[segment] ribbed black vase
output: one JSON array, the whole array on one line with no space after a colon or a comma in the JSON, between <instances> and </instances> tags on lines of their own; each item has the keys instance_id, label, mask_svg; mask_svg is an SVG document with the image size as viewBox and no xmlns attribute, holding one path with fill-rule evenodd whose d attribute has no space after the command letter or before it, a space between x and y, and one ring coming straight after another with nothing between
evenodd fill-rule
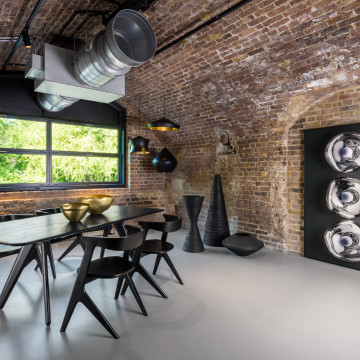
<instances>
[{"instance_id":1,"label":"ribbed black vase","mask_svg":"<svg viewBox=\"0 0 360 360\"><path fill-rule=\"evenodd\" d=\"M192 252L194 253L204 251L204 248L201 237L198 227L197 222L204 198L204 196L192 195L183 196L185 207L190 223L187 235L183 246L183 250L187 252Z\"/></svg>"},{"instance_id":2,"label":"ribbed black vase","mask_svg":"<svg viewBox=\"0 0 360 360\"><path fill-rule=\"evenodd\" d=\"M207 245L212 246L219 247L223 246L221 241L230 236L230 234L224 198L222 187L220 175L216 174L214 178L210 200L207 220L206 222L203 242Z\"/></svg>"}]
</instances>

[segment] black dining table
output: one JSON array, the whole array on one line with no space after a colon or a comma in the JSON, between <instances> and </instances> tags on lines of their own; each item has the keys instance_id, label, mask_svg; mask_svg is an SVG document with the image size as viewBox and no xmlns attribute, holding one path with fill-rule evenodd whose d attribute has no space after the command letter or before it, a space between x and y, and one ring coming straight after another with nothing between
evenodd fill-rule
<instances>
[{"instance_id":1,"label":"black dining table","mask_svg":"<svg viewBox=\"0 0 360 360\"><path fill-rule=\"evenodd\" d=\"M97 230L105 226L114 225L118 232L122 233L124 228L123 224L125 221L149 215L163 211L163 209L139 207L127 206L117 206L113 205L101 215L95 215L87 214L80 222L69 222L62 213L35 217L8 222L0 223L0 244L22 247L11 270L0 296L0 310L4 307L13 289L23 270L33 258L34 251L37 251L37 246L40 245L42 258L41 269L43 276L43 285L45 312L45 322L48 327L51 323L51 319L47 259L45 248L45 243L54 239L75 237L84 232Z\"/></svg>"}]
</instances>

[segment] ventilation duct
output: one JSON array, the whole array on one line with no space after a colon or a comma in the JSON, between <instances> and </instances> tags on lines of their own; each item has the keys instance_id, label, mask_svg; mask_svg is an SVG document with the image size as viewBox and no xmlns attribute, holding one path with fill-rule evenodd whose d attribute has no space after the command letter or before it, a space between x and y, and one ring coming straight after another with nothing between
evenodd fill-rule
<instances>
[{"instance_id":1,"label":"ventilation duct","mask_svg":"<svg viewBox=\"0 0 360 360\"><path fill-rule=\"evenodd\" d=\"M35 78L35 91L39 93L37 97L39 105L45 110L52 112L59 111L71 105L80 99L109 103L123 96L125 92L124 75L133 67L139 66L153 57L156 50L156 39L153 29L145 17L135 11L127 9L118 12L103 31L99 32L91 41L88 48L79 53L75 62L69 50L59 48L45 43L43 59L38 55L32 55L25 69L25 77ZM69 63L71 63L71 73L69 77ZM115 83L117 78L120 83ZM69 79L65 84L65 78Z\"/></svg>"},{"instance_id":2,"label":"ventilation duct","mask_svg":"<svg viewBox=\"0 0 360 360\"><path fill-rule=\"evenodd\" d=\"M91 86L97 87L105 84L117 76L125 74L133 67L138 66L152 58L156 50L156 40L154 32L148 21L141 15L137 12L132 10L122 10L111 20L106 29L102 31L95 36L90 43L89 49L82 51L74 65L74 73L77 80L82 83Z\"/></svg>"},{"instance_id":3,"label":"ventilation duct","mask_svg":"<svg viewBox=\"0 0 360 360\"><path fill-rule=\"evenodd\" d=\"M75 98L58 95L52 94L37 93L37 101L38 103L44 110L52 112L58 112L71 105L78 101L80 99Z\"/></svg>"}]
</instances>

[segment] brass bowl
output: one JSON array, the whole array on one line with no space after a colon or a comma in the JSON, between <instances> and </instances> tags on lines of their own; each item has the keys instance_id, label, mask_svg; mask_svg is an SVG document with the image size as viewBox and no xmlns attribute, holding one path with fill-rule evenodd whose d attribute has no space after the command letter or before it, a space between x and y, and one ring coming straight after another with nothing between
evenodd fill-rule
<instances>
[{"instance_id":1,"label":"brass bowl","mask_svg":"<svg viewBox=\"0 0 360 360\"><path fill-rule=\"evenodd\" d=\"M78 198L77 201L82 203L86 203L90 205L89 212L93 215L98 215L102 213L109 208L112 204L114 200L113 196L109 195L99 194L95 195L91 195Z\"/></svg>"},{"instance_id":2,"label":"brass bowl","mask_svg":"<svg viewBox=\"0 0 360 360\"><path fill-rule=\"evenodd\" d=\"M88 211L90 206L86 203L68 203L60 206L62 212L65 217L71 222L77 222L84 218L84 217Z\"/></svg>"}]
</instances>

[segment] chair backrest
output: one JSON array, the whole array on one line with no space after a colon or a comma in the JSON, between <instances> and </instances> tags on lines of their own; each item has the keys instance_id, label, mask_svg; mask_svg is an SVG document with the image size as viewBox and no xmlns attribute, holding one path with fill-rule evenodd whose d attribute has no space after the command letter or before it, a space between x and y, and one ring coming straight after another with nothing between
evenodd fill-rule
<instances>
[{"instance_id":1,"label":"chair backrest","mask_svg":"<svg viewBox=\"0 0 360 360\"><path fill-rule=\"evenodd\" d=\"M127 235L114 237L114 236L109 237L90 235L84 234L82 238L86 242L87 238L92 239L97 238L97 245L109 250L120 251L126 251L135 249L139 247L143 244L144 238L144 230L138 227L127 225L126 224L125 228L127 232Z\"/></svg>"},{"instance_id":2,"label":"chair backrest","mask_svg":"<svg viewBox=\"0 0 360 360\"><path fill-rule=\"evenodd\" d=\"M0 222L4 222L16 220L28 218L33 217L35 216L32 214L10 214L8 215L0 215Z\"/></svg>"},{"instance_id":3,"label":"chair backrest","mask_svg":"<svg viewBox=\"0 0 360 360\"><path fill-rule=\"evenodd\" d=\"M39 216L54 214L61 213L61 209L58 207L57 208L53 208L41 209L36 211L36 215Z\"/></svg>"},{"instance_id":4,"label":"chair backrest","mask_svg":"<svg viewBox=\"0 0 360 360\"><path fill-rule=\"evenodd\" d=\"M164 219L165 217L165 222L159 222L139 221L138 223L143 229L148 230L156 230L165 233L173 232L179 230L181 226L182 222L182 218L178 216L173 215L163 214Z\"/></svg>"}]
</instances>

